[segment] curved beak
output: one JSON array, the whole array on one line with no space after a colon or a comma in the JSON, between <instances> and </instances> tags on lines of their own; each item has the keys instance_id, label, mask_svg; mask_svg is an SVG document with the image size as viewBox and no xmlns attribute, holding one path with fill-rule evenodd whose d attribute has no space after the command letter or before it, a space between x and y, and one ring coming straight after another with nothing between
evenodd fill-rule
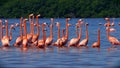
<instances>
[{"instance_id":1,"label":"curved beak","mask_svg":"<svg viewBox=\"0 0 120 68\"><path fill-rule=\"evenodd\" d=\"M71 26L73 24L68 24L68 26Z\"/></svg>"},{"instance_id":2,"label":"curved beak","mask_svg":"<svg viewBox=\"0 0 120 68\"><path fill-rule=\"evenodd\" d=\"M15 30L15 27L11 28Z\"/></svg>"}]
</instances>

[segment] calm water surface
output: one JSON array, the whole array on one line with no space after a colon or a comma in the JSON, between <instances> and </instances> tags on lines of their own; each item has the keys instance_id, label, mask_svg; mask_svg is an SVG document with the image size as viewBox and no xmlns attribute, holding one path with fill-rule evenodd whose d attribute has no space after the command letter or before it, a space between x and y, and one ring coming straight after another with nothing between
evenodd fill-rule
<instances>
[{"instance_id":1,"label":"calm water surface","mask_svg":"<svg viewBox=\"0 0 120 68\"><path fill-rule=\"evenodd\" d=\"M101 68L114 68L118 66L119 66L120 62L120 49L119 45L118 47L114 49L109 52L108 53L107 47L108 49L111 45L107 39L106 34L105 27L102 25L100 26L97 24L101 22L103 25L106 21L102 18L85 18L84 21L85 22L89 23L88 29L89 33L89 38L88 47L90 48L86 49L82 48L83 49L75 48L69 48L71 49L63 48L60 49L56 47L52 47L45 49L47 50L37 49L28 49L28 51L23 51L19 48L12 47L0 50L0 67L10 67L14 68L15 67L19 68L24 67L41 67L58 68L62 68L60 67L67 68L65 67L71 68L75 67L76 68L84 67L85 68L94 68L92 67ZM91 48L92 43L96 41L97 41L97 29L100 28L101 30L101 48L99 52L97 49L95 49ZM74 37L76 37L75 28L75 23L77 23L78 18L75 18L68 21L73 25L69 27L69 40ZM115 20L115 24L114 28L118 31L114 32L112 32L111 35L117 37L119 41L120 39L120 26L118 26L119 21L120 23L120 18L116 18ZM9 43L11 43L11 46L15 41L16 37L20 36L19 35L19 27L16 27L16 30L13 30L13 40ZM61 24L61 29L65 28L65 19L55 19L55 22L59 21ZM9 25L14 23L17 22L19 23L19 19L8 19L9 23ZM57 28L55 25L53 32L54 30L54 42L56 41L57 37ZM50 19L39 19L40 24L41 23L46 22L50 24ZM85 37L85 28L86 27L82 26L82 38L80 39L84 39ZM47 26L47 36L49 36L49 29ZM27 23L27 29L28 27L29 28L29 23ZM28 30L28 34L29 33L29 29ZM39 40L41 37L40 35ZM1 46L1 41L0 44Z\"/></svg>"}]
</instances>

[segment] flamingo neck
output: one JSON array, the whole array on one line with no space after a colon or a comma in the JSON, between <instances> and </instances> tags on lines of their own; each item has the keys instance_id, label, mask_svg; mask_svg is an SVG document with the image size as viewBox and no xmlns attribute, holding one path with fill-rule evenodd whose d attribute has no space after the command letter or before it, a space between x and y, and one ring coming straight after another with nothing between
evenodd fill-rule
<instances>
[{"instance_id":1,"label":"flamingo neck","mask_svg":"<svg viewBox=\"0 0 120 68\"><path fill-rule=\"evenodd\" d=\"M76 28L76 33L78 39L79 37L78 28Z\"/></svg>"},{"instance_id":2,"label":"flamingo neck","mask_svg":"<svg viewBox=\"0 0 120 68\"><path fill-rule=\"evenodd\" d=\"M36 16L36 24L38 24L39 23L38 18L38 16Z\"/></svg>"},{"instance_id":3,"label":"flamingo neck","mask_svg":"<svg viewBox=\"0 0 120 68\"><path fill-rule=\"evenodd\" d=\"M32 16L32 20L30 24L30 31L31 29L30 33L33 34L34 34L34 16Z\"/></svg>"},{"instance_id":4,"label":"flamingo neck","mask_svg":"<svg viewBox=\"0 0 120 68\"><path fill-rule=\"evenodd\" d=\"M53 27L51 23L50 28L50 36L52 39L53 35Z\"/></svg>"},{"instance_id":5,"label":"flamingo neck","mask_svg":"<svg viewBox=\"0 0 120 68\"><path fill-rule=\"evenodd\" d=\"M37 34L38 36L40 32L39 31L39 23L38 16L36 16L36 20L37 28Z\"/></svg>"},{"instance_id":6,"label":"flamingo neck","mask_svg":"<svg viewBox=\"0 0 120 68\"><path fill-rule=\"evenodd\" d=\"M39 37L40 33L40 27L38 23L37 28L37 34Z\"/></svg>"},{"instance_id":7,"label":"flamingo neck","mask_svg":"<svg viewBox=\"0 0 120 68\"><path fill-rule=\"evenodd\" d=\"M52 28L54 24L54 20L51 20Z\"/></svg>"},{"instance_id":8,"label":"flamingo neck","mask_svg":"<svg viewBox=\"0 0 120 68\"><path fill-rule=\"evenodd\" d=\"M44 30L43 34L44 32L44 44L46 40L46 31Z\"/></svg>"},{"instance_id":9,"label":"flamingo neck","mask_svg":"<svg viewBox=\"0 0 120 68\"><path fill-rule=\"evenodd\" d=\"M86 24L86 39L88 39L88 26Z\"/></svg>"},{"instance_id":10,"label":"flamingo neck","mask_svg":"<svg viewBox=\"0 0 120 68\"><path fill-rule=\"evenodd\" d=\"M26 25L26 21L24 21L24 33L26 39L27 37L27 30Z\"/></svg>"},{"instance_id":11,"label":"flamingo neck","mask_svg":"<svg viewBox=\"0 0 120 68\"><path fill-rule=\"evenodd\" d=\"M32 20L30 15L29 17L30 29L31 30L30 33L32 33L32 24L31 26Z\"/></svg>"},{"instance_id":12,"label":"flamingo neck","mask_svg":"<svg viewBox=\"0 0 120 68\"><path fill-rule=\"evenodd\" d=\"M60 39L60 25L58 25L58 39Z\"/></svg>"},{"instance_id":13,"label":"flamingo neck","mask_svg":"<svg viewBox=\"0 0 120 68\"><path fill-rule=\"evenodd\" d=\"M31 23L32 27L31 30L31 34L35 35L34 34L34 23Z\"/></svg>"},{"instance_id":14,"label":"flamingo neck","mask_svg":"<svg viewBox=\"0 0 120 68\"><path fill-rule=\"evenodd\" d=\"M8 22L6 22L6 35L8 38Z\"/></svg>"},{"instance_id":15,"label":"flamingo neck","mask_svg":"<svg viewBox=\"0 0 120 68\"><path fill-rule=\"evenodd\" d=\"M100 46L100 29L98 29L98 43Z\"/></svg>"},{"instance_id":16,"label":"flamingo neck","mask_svg":"<svg viewBox=\"0 0 120 68\"><path fill-rule=\"evenodd\" d=\"M82 28L80 26L80 30L79 34L78 39L80 39L82 35Z\"/></svg>"},{"instance_id":17,"label":"flamingo neck","mask_svg":"<svg viewBox=\"0 0 120 68\"><path fill-rule=\"evenodd\" d=\"M42 27L43 39L43 40L45 44L46 37L46 33L44 29L45 26L42 25Z\"/></svg>"},{"instance_id":18,"label":"flamingo neck","mask_svg":"<svg viewBox=\"0 0 120 68\"><path fill-rule=\"evenodd\" d=\"M68 25L67 24L69 23L66 23L66 36L64 36L68 39L69 32L68 29Z\"/></svg>"},{"instance_id":19,"label":"flamingo neck","mask_svg":"<svg viewBox=\"0 0 120 68\"><path fill-rule=\"evenodd\" d=\"M108 21L108 25L106 26L110 27L110 21Z\"/></svg>"}]
</instances>

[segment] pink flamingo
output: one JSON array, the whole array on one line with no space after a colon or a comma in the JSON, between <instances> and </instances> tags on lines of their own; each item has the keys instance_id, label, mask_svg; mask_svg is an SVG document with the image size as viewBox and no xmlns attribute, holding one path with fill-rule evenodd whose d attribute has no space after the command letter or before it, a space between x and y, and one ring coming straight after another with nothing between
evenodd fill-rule
<instances>
[{"instance_id":1,"label":"pink flamingo","mask_svg":"<svg viewBox=\"0 0 120 68\"><path fill-rule=\"evenodd\" d=\"M42 31L43 35L42 33L43 37L42 35L43 38L39 40L38 41L37 47L42 48L46 47L45 46L46 37L46 33L44 28L46 28L44 27L48 25L45 23L43 23L42 26Z\"/></svg>"},{"instance_id":2,"label":"pink flamingo","mask_svg":"<svg viewBox=\"0 0 120 68\"><path fill-rule=\"evenodd\" d=\"M50 36L46 39L45 44L45 46L48 46L52 44L53 40L53 26L54 20L55 19L51 18L50 31Z\"/></svg>"},{"instance_id":3,"label":"pink flamingo","mask_svg":"<svg viewBox=\"0 0 120 68\"><path fill-rule=\"evenodd\" d=\"M73 38L69 41L68 46L68 47L73 46L77 46L80 40L82 33L82 28L80 26L80 22L79 24L80 20L79 19L77 25L76 23L76 27L77 31L76 29L77 38ZM78 35L78 28L80 28L80 33Z\"/></svg>"},{"instance_id":4,"label":"pink flamingo","mask_svg":"<svg viewBox=\"0 0 120 68\"><path fill-rule=\"evenodd\" d=\"M80 47L85 46L83 47L87 47L88 41L88 23L84 26L86 26L86 38L81 41L77 46Z\"/></svg>"},{"instance_id":5,"label":"pink flamingo","mask_svg":"<svg viewBox=\"0 0 120 68\"><path fill-rule=\"evenodd\" d=\"M92 48L98 48L99 50L100 46L100 29L98 29L98 39L96 43L95 41L92 45Z\"/></svg>"},{"instance_id":6,"label":"pink flamingo","mask_svg":"<svg viewBox=\"0 0 120 68\"><path fill-rule=\"evenodd\" d=\"M13 45L16 46L16 47L22 45L23 37L22 30L22 26L23 18L21 16L20 21L20 35L21 36L17 37L15 44Z\"/></svg>"}]
</instances>

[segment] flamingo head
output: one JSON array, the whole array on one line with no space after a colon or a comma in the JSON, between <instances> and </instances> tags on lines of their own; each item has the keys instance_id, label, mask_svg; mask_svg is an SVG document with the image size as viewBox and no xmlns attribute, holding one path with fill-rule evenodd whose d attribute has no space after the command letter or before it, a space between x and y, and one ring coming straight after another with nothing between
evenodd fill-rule
<instances>
[{"instance_id":1,"label":"flamingo head","mask_svg":"<svg viewBox=\"0 0 120 68\"><path fill-rule=\"evenodd\" d=\"M72 25L68 23L67 26L71 26Z\"/></svg>"},{"instance_id":2,"label":"flamingo head","mask_svg":"<svg viewBox=\"0 0 120 68\"><path fill-rule=\"evenodd\" d=\"M83 20L81 19L80 19L79 18L78 22L80 25Z\"/></svg>"},{"instance_id":3,"label":"flamingo head","mask_svg":"<svg viewBox=\"0 0 120 68\"><path fill-rule=\"evenodd\" d=\"M8 22L8 20L5 20L5 22Z\"/></svg>"},{"instance_id":4,"label":"flamingo head","mask_svg":"<svg viewBox=\"0 0 120 68\"><path fill-rule=\"evenodd\" d=\"M90 24L86 23L85 25L88 26Z\"/></svg>"},{"instance_id":5,"label":"flamingo head","mask_svg":"<svg viewBox=\"0 0 120 68\"><path fill-rule=\"evenodd\" d=\"M110 18L105 18L106 21L110 21Z\"/></svg>"},{"instance_id":6,"label":"flamingo head","mask_svg":"<svg viewBox=\"0 0 120 68\"><path fill-rule=\"evenodd\" d=\"M55 18L51 18L51 21L55 20L53 19Z\"/></svg>"},{"instance_id":7,"label":"flamingo head","mask_svg":"<svg viewBox=\"0 0 120 68\"><path fill-rule=\"evenodd\" d=\"M57 28L60 24L59 22L56 22L56 23Z\"/></svg>"},{"instance_id":8,"label":"flamingo head","mask_svg":"<svg viewBox=\"0 0 120 68\"><path fill-rule=\"evenodd\" d=\"M2 25L2 29L5 29L5 25Z\"/></svg>"},{"instance_id":9,"label":"flamingo head","mask_svg":"<svg viewBox=\"0 0 120 68\"><path fill-rule=\"evenodd\" d=\"M10 28L15 30L15 26L13 25L11 25Z\"/></svg>"},{"instance_id":10,"label":"flamingo head","mask_svg":"<svg viewBox=\"0 0 120 68\"><path fill-rule=\"evenodd\" d=\"M76 23L76 28L79 28L80 27L79 23Z\"/></svg>"},{"instance_id":11,"label":"flamingo head","mask_svg":"<svg viewBox=\"0 0 120 68\"><path fill-rule=\"evenodd\" d=\"M49 25L45 22L41 25L46 26L47 26Z\"/></svg>"}]
</instances>

